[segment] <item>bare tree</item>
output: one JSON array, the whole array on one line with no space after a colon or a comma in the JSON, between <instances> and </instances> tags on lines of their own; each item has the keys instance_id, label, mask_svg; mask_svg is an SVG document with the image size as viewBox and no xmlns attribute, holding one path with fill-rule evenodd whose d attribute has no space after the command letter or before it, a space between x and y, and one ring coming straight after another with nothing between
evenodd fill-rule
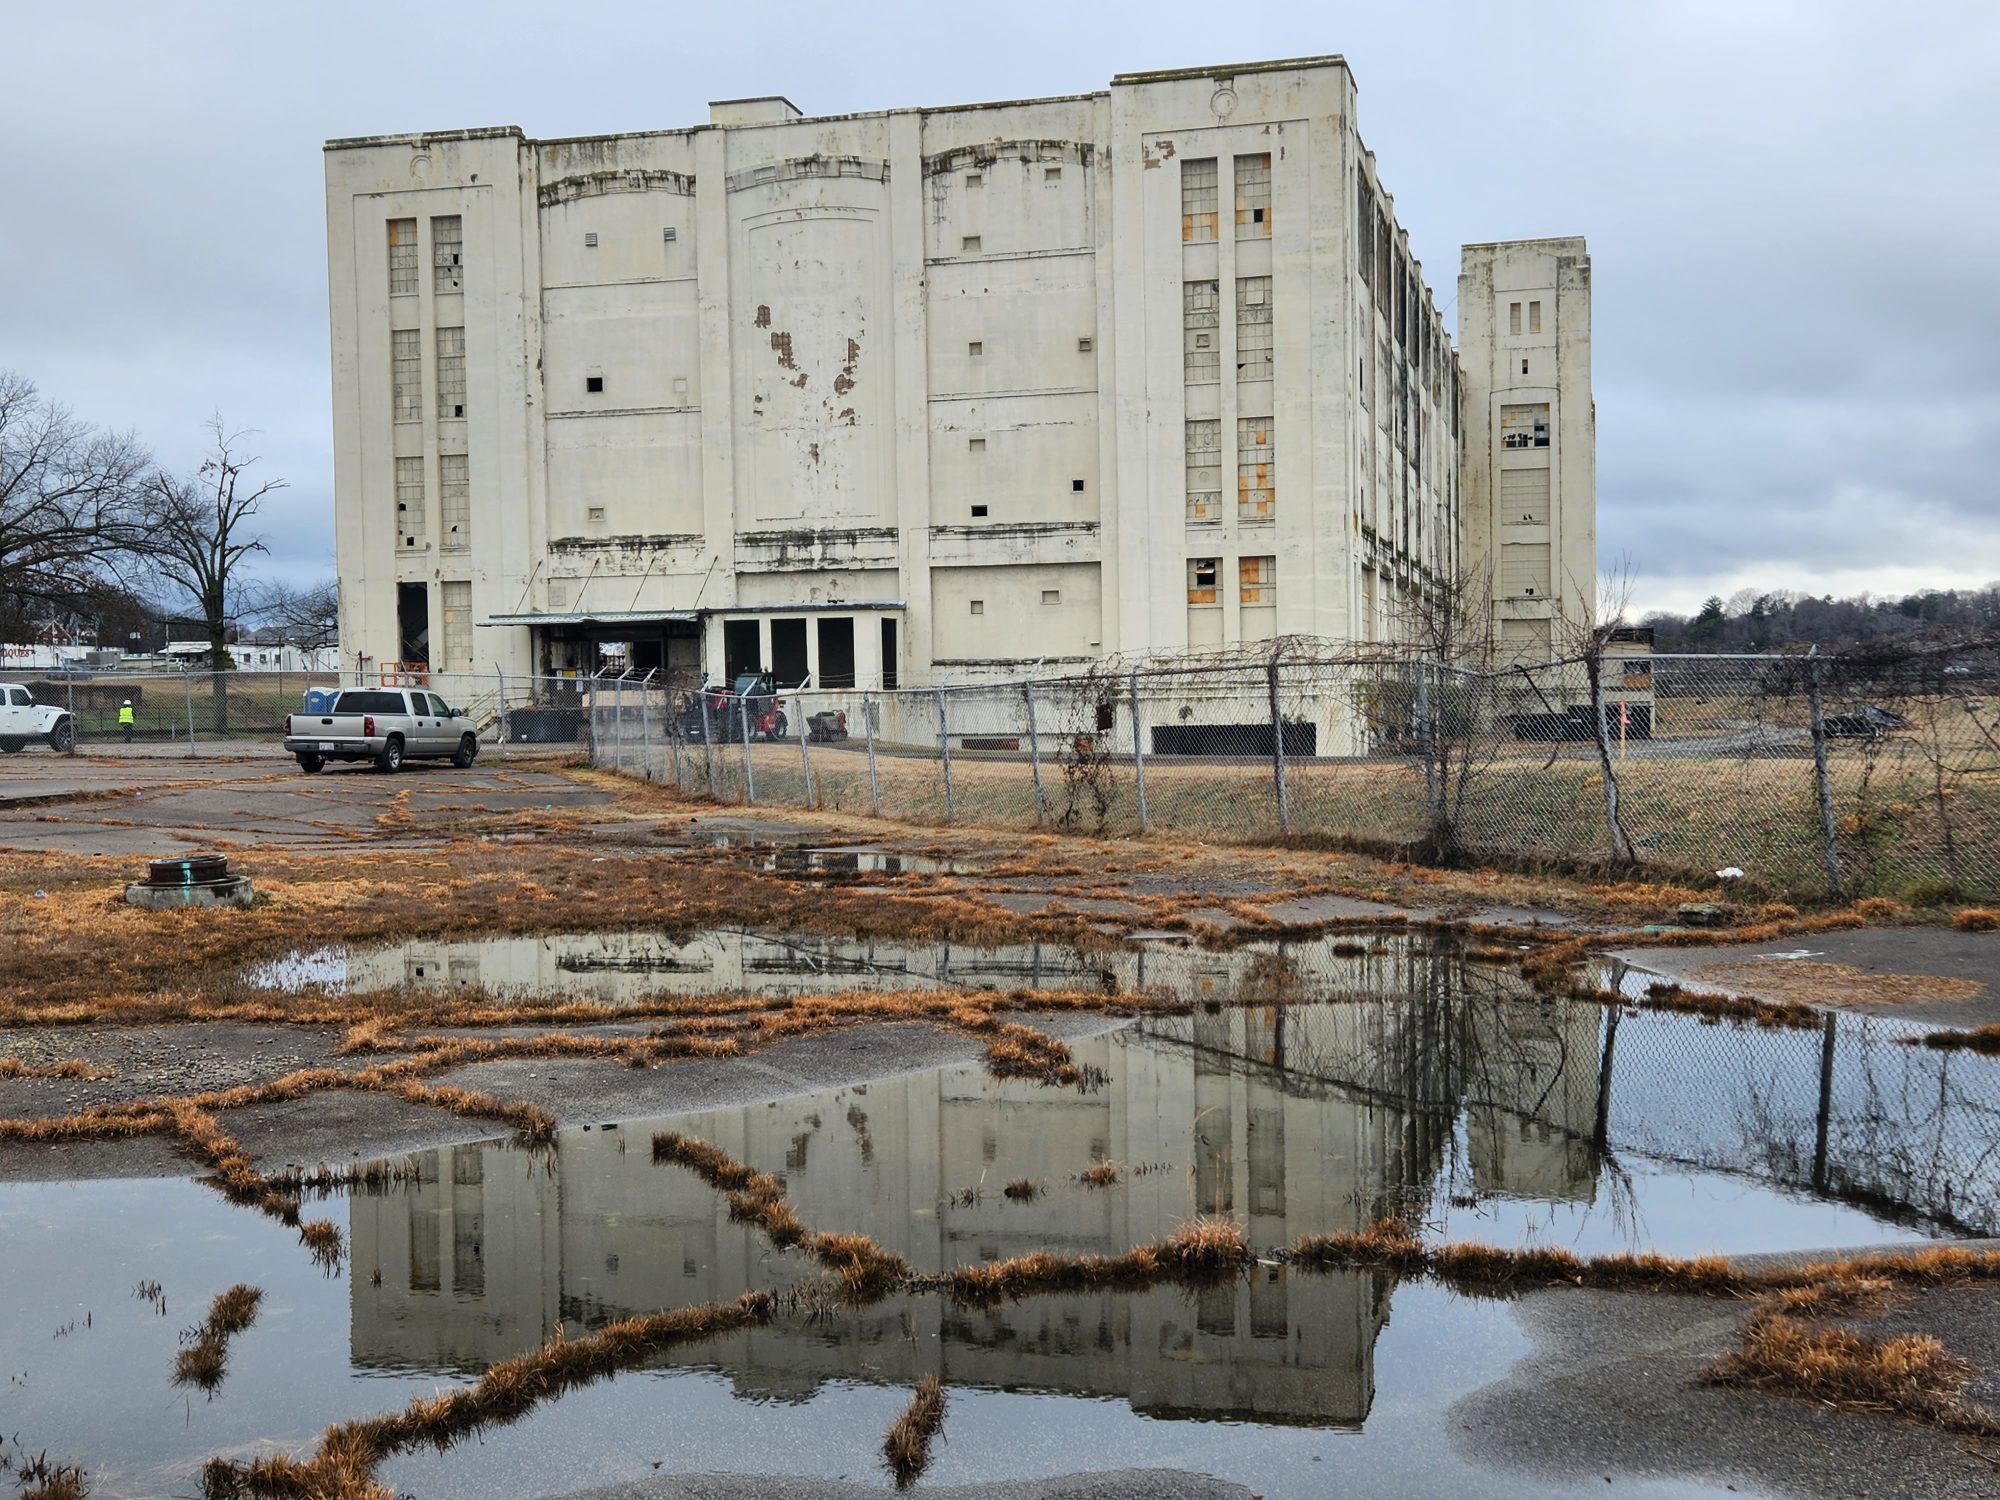
<instances>
[{"instance_id":1,"label":"bare tree","mask_svg":"<svg viewBox=\"0 0 2000 1500\"><path fill-rule=\"evenodd\" d=\"M1629 566L1622 564L1601 579L1595 596L1571 584L1571 593L1581 598L1586 614L1581 618L1559 617L1559 655L1582 665L1588 697L1588 716L1597 753L1604 794L1606 823L1612 864L1625 865L1636 861L1635 849L1624 827L1620 802L1620 788L1611 756L1608 707L1603 685L1603 672L1607 649L1626 622L1633 582Z\"/></svg>"},{"instance_id":2,"label":"bare tree","mask_svg":"<svg viewBox=\"0 0 2000 1500\"><path fill-rule=\"evenodd\" d=\"M244 611L242 565L251 554L267 550L250 525L267 496L287 486L282 478L254 482L248 472L259 459L241 450L249 431L229 429L219 413L209 420L212 448L190 476L182 477L155 470L151 483L151 536L147 547L157 572L189 598L204 626L209 648L209 668L213 673L215 732L227 731L227 707L223 673L233 666L226 643L230 623Z\"/></svg>"},{"instance_id":3,"label":"bare tree","mask_svg":"<svg viewBox=\"0 0 2000 1500\"><path fill-rule=\"evenodd\" d=\"M339 592L336 580L329 579L301 588L279 583L268 585L258 597L252 611L265 627L279 632L287 643L309 650L325 648L336 644L338 637Z\"/></svg>"},{"instance_id":4,"label":"bare tree","mask_svg":"<svg viewBox=\"0 0 2000 1500\"><path fill-rule=\"evenodd\" d=\"M32 380L0 370L0 594L16 612L64 611L124 578L147 537L142 497L151 458L131 434L108 433L74 417L66 407L40 396Z\"/></svg>"},{"instance_id":5,"label":"bare tree","mask_svg":"<svg viewBox=\"0 0 2000 1500\"><path fill-rule=\"evenodd\" d=\"M1494 723L1493 669L1497 646L1492 592L1483 570L1466 568L1405 592L1396 611L1397 662L1383 667L1374 691L1379 713L1386 710L1395 722L1394 737L1415 745L1424 768L1427 831L1416 856L1428 862L1449 863L1462 856L1461 833L1469 797L1499 756L1500 741Z\"/></svg>"}]
</instances>

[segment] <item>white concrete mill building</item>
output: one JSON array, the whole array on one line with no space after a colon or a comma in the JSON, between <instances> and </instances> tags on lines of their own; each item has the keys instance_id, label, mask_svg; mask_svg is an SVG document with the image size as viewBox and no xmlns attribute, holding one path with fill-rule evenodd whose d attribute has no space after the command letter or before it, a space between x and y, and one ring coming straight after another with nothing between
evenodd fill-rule
<instances>
[{"instance_id":1,"label":"white concrete mill building","mask_svg":"<svg viewBox=\"0 0 2000 1500\"><path fill-rule=\"evenodd\" d=\"M1490 573L1504 636L1532 649L1594 590L1594 423L1589 389L1589 262L1580 238L1466 248L1456 354L1356 124L1356 86L1339 57L1122 75L1101 93L810 119L779 97L715 103L705 127L542 142L509 127L332 141L326 151L341 625L350 670L420 659L436 670L593 670L601 643L628 642L630 664L712 676L760 665L825 686L928 685L1058 668L1119 651L1171 652L1296 633L1365 641L1391 637L1403 599L1474 560Z\"/></svg>"}]
</instances>

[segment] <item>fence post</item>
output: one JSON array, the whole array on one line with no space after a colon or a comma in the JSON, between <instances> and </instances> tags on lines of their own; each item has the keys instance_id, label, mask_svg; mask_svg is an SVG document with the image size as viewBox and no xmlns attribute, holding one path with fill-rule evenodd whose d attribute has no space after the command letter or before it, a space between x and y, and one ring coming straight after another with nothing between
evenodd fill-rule
<instances>
[{"instance_id":1,"label":"fence post","mask_svg":"<svg viewBox=\"0 0 2000 1500\"><path fill-rule=\"evenodd\" d=\"M945 796L945 811L947 824L953 823L955 815L955 804L949 745L946 700L943 688L939 687L935 692L943 781Z\"/></svg>"},{"instance_id":2,"label":"fence post","mask_svg":"<svg viewBox=\"0 0 2000 1500\"><path fill-rule=\"evenodd\" d=\"M197 746L192 703L191 673L184 665L183 672L184 692L188 719L190 746L189 758L194 758L197 752Z\"/></svg>"},{"instance_id":3,"label":"fence post","mask_svg":"<svg viewBox=\"0 0 2000 1500\"><path fill-rule=\"evenodd\" d=\"M1816 1126L1816 1139L1812 1181L1815 1191L1825 1191L1827 1184L1827 1160L1834 1063L1836 1052L1836 1014L1829 1010L1824 1016L1819 1085L1819 1101Z\"/></svg>"},{"instance_id":4,"label":"fence post","mask_svg":"<svg viewBox=\"0 0 2000 1500\"><path fill-rule=\"evenodd\" d=\"M509 754L508 745L505 675L503 670L496 662L496 738L504 758Z\"/></svg>"},{"instance_id":5,"label":"fence post","mask_svg":"<svg viewBox=\"0 0 2000 1500\"><path fill-rule=\"evenodd\" d=\"M623 693L624 677L623 672L614 681L614 707L611 739L614 771L623 772Z\"/></svg>"},{"instance_id":6,"label":"fence post","mask_svg":"<svg viewBox=\"0 0 2000 1500\"><path fill-rule=\"evenodd\" d=\"M1046 824L1046 801L1044 791L1032 683L1031 679L1023 679L1022 690L1026 711L1026 721L1030 752L1037 819L1038 827Z\"/></svg>"},{"instance_id":7,"label":"fence post","mask_svg":"<svg viewBox=\"0 0 2000 1500\"><path fill-rule=\"evenodd\" d=\"M1416 662L1416 708L1426 791L1426 810L1435 820L1441 808L1441 801L1431 698L1430 665L1427 659L1419 657Z\"/></svg>"},{"instance_id":8,"label":"fence post","mask_svg":"<svg viewBox=\"0 0 2000 1500\"><path fill-rule=\"evenodd\" d=\"M755 806L754 773L751 754L751 736L748 714L747 697L739 695L737 699L743 758L746 799L749 805Z\"/></svg>"},{"instance_id":9,"label":"fence post","mask_svg":"<svg viewBox=\"0 0 2000 1500\"><path fill-rule=\"evenodd\" d=\"M802 683L796 691L794 700L804 783L804 806L808 811L815 807L816 801L813 777L808 748L807 714Z\"/></svg>"},{"instance_id":10,"label":"fence post","mask_svg":"<svg viewBox=\"0 0 2000 1500\"><path fill-rule=\"evenodd\" d=\"M1604 788L1606 818L1611 860L1615 863L1626 864L1634 861L1633 849L1623 828L1619 807L1619 788L1610 755L1608 729L1608 706L1603 692L1601 642L1595 641L1587 650L1585 661L1592 699L1594 734Z\"/></svg>"},{"instance_id":11,"label":"fence post","mask_svg":"<svg viewBox=\"0 0 2000 1500\"><path fill-rule=\"evenodd\" d=\"M685 791L683 756L684 726L682 716L674 710L670 678L668 685L663 687L663 712L665 716L665 734L671 763L674 787L678 791Z\"/></svg>"},{"instance_id":12,"label":"fence post","mask_svg":"<svg viewBox=\"0 0 2000 1500\"><path fill-rule=\"evenodd\" d=\"M708 791L710 797L719 800L718 782L715 749L715 729L711 702L705 681L698 693L704 732L703 741Z\"/></svg>"},{"instance_id":13,"label":"fence post","mask_svg":"<svg viewBox=\"0 0 2000 1500\"><path fill-rule=\"evenodd\" d=\"M1144 721L1139 688L1139 669L1136 663L1129 673L1130 715L1133 739L1136 799L1139 826L1142 833L1149 829L1149 815L1145 774Z\"/></svg>"},{"instance_id":14,"label":"fence post","mask_svg":"<svg viewBox=\"0 0 2000 1500\"><path fill-rule=\"evenodd\" d=\"M862 701L870 798L871 815L879 817L881 812L880 794L877 770L875 739L875 700L873 694L864 694Z\"/></svg>"},{"instance_id":15,"label":"fence post","mask_svg":"<svg viewBox=\"0 0 2000 1500\"><path fill-rule=\"evenodd\" d=\"M1828 740L1823 711L1821 666L1816 644L1809 651L1808 693L1816 786L1829 897L1836 902L1842 898L1843 881L1838 848L1837 829L1830 777Z\"/></svg>"},{"instance_id":16,"label":"fence post","mask_svg":"<svg viewBox=\"0 0 2000 1500\"><path fill-rule=\"evenodd\" d=\"M1276 803L1281 832L1287 838L1291 832L1280 694L1280 646L1275 643L1267 668L1269 718L1273 734L1272 760Z\"/></svg>"}]
</instances>

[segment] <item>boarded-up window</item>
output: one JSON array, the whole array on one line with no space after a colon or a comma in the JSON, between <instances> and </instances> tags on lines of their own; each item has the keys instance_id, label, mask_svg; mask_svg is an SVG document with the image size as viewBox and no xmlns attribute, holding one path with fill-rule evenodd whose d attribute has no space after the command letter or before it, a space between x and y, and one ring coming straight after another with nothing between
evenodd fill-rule
<instances>
[{"instance_id":1,"label":"boarded-up window","mask_svg":"<svg viewBox=\"0 0 2000 1500\"><path fill-rule=\"evenodd\" d=\"M1552 622L1545 620L1520 620L1509 619L1500 621L1500 644L1502 657L1507 661L1533 663L1546 662L1551 658Z\"/></svg>"},{"instance_id":2,"label":"boarded-up window","mask_svg":"<svg viewBox=\"0 0 2000 1500\"><path fill-rule=\"evenodd\" d=\"M1528 332L1535 334L1542 332L1542 305L1539 300L1529 301L1529 309Z\"/></svg>"},{"instance_id":3,"label":"boarded-up window","mask_svg":"<svg viewBox=\"0 0 2000 1500\"><path fill-rule=\"evenodd\" d=\"M1506 449L1550 448L1550 407L1548 403L1504 405L1501 409L1501 445Z\"/></svg>"},{"instance_id":4,"label":"boarded-up window","mask_svg":"<svg viewBox=\"0 0 2000 1500\"><path fill-rule=\"evenodd\" d=\"M395 480L397 523L401 546L414 547L422 544L426 525L424 462L421 457L400 457L395 460Z\"/></svg>"},{"instance_id":5,"label":"boarded-up window","mask_svg":"<svg viewBox=\"0 0 2000 1500\"><path fill-rule=\"evenodd\" d=\"M440 480L441 546L443 551L467 551L470 544L469 456L461 453L440 455Z\"/></svg>"},{"instance_id":6,"label":"boarded-up window","mask_svg":"<svg viewBox=\"0 0 2000 1500\"><path fill-rule=\"evenodd\" d=\"M412 218L388 220L387 228L389 291L391 295L414 294L417 290L417 248L416 221Z\"/></svg>"},{"instance_id":7,"label":"boarded-up window","mask_svg":"<svg viewBox=\"0 0 2000 1500\"><path fill-rule=\"evenodd\" d=\"M1218 584L1218 558L1190 558L1187 567L1188 589L1188 604L1193 605L1211 605L1219 603Z\"/></svg>"},{"instance_id":8,"label":"boarded-up window","mask_svg":"<svg viewBox=\"0 0 2000 1500\"><path fill-rule=\"evenodd\" d=\"M1268 276L1238 278L1236 294L1236 350L1238 379L1246 382L1273 379L1272 279Z\"/></svg>"},{"instance_id":9,"label":"boarded-up window","mask_svg":"<svg viewBox=\"0 0 2000 1500\"><path fill-rule=\"evenodd\" d=\"M1212 241L1217 239L1218 191L1218 166L1216 158L1183 160L1181 167L1183 241Z\"/></svg>"},{"instance_id":10,"label":"boarded-up window","mask_svg":"<svg viewBox=\"0 0 2000 1500\"><path fill-rule=\"evenodd\" d=\"M1522 306L1519 301L1509 303L1508 326L1509 334L1517 336L1522 333Z\"/></svg>"},{"instance_id":11,"label":"boarded-up window","mask_svg":"<svg viewBox=\"0 0 2000 1500\"><path fill-rule=\"evenodd\" d=\"M1271 159L1269 153L1236 156L1234 164L1235 208L1236 233L1238 238L1269 236L1271 232Z\"/></svg>"},{"instance_id":12,"label":"boarded-up window","mask_svg":"<svg viewBox=\"0 0 2000 1500\"><path fill-rule=\"evenodd\" d=\"M1551 549L1547 543L1508 543L1501 547L1501 577L1502 591L1505 596L1545 598L1550 596Z\"/></svg>"},{"instance_id":13,"label":"boarded-up window","mask_svg":"<svg viewBox=\"0 0 2000 1500\"><path fill-rule=\"evenodd\" d=\"M1185 425L1187 520L1191 522L1218 522L1221 518L1221 484L1220 421L1216 419L1188 420Z\"/></svg>"},{"instance_id":14,"label":"boarded-up window","mask_svg":"<svg viewBox=\"0 0 2000 1500\"><path fill-rule=\"evenodd\" d=\"M1239 559L1239 600L1242 605L1275 605L1275 556L1247 556Z\"/></svg>"},{"instance_id":15,"label":"boarded-up window","mask_svg":"<svg viewBox=\"0 0 2000 1500\"><path fill-rule=\"evenodd\" d=\"M1499 519L1502 524L1548 524L1550 508L1550 469L1507 469L1500 472L1501 507Z\"/></svg>"},{"instance_id":16,"label":"boarded-up window","mask_svg":"<svg viewBox=\"0 0 2000 1500\"><path fill-rule=\"evenodd\" d=\"M395 421L417 421L421 419L421 356L420 333L413 329L392 331L391 336L392 370L392 408Z\"/></svg>"},{"instance_id":17,"label":"boarded-up window","mask_svg":"<svg viewBox=\"0 0 2000 1500\"><path fill-rule=\"evenodd\" d=\"M1219 380L1219 283L1211 280L1184 282L1184 356L1185 380L1191 384Z\"/></svg>"},{"instance_id":18,"label":"boarded-up window","mask_svg":"<svg viewBox=\"0 0 2000 1500\"><path fill-rule=\"evenodd\" d=\"M1238 418L1237 439L1239 521L1267 520L1275 515L1275 444L1273 419L1268 416Z\"/></svg>"},{"instance_id":19,"label":"boarded-up window","mask_svg":"<svg viewBox=\"0 0 2000 1500\"><path fill-rule=\"evenodd\" d=\"M443 622L443 666L446 671L470 672L472 665L471 585L469 581L444 581L441 587Z\"/></svg>"},{"instance_id":20,"label":"boarded-up window","mask_svg":"<svg viewBox=\"0 0 2000 1500\"><path fill-rule=\"evenodd\" d=\"M440 419L458 419L464 417L466 408L465 344L463 327L442 327L437 330L437 412Z\"/></svg>"},{"instance_id":21,"label":"boarded-up window","mask_svg":"<svg viewBox=\"0 0 2000 1500\"><path fill-rule=\"evenodd\" d=\"M431 221L432 252L435 294L452 294L462 291L462 220L460 216L434 216Z\"/></svg>"}]
</instances>

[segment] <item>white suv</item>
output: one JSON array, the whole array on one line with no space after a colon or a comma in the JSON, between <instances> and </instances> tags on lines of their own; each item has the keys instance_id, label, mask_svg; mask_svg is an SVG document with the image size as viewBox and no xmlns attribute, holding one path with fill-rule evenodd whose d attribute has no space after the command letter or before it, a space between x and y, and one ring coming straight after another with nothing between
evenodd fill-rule
<instances>
[{"instance_id":1,"label":"white suv","mask_svg":"<svg viewBox=\"0 0 2000 1500\"><path fill-rule=\"evenodd\" d=\"M59 753L73 752L76 736L75 721L66 710L38 704L26 686L15 683L0 683L0 752L19 753L31 740L42 740Z\"/></svg>"}]
</instances>

